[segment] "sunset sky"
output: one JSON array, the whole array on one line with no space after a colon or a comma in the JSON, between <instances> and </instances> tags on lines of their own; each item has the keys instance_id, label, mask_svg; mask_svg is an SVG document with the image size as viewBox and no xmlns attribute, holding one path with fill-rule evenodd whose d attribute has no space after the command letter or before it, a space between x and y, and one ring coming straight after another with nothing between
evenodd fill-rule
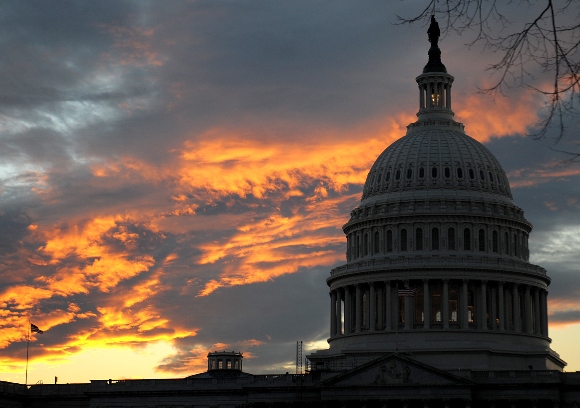
<instances>
[{"instance_id":1,"label":"sunset sky","mask_svg":"<svg viewBox=\"0 0 580 408\"><path fill-rule=\"evenodd\" d=\"M413 16L425 1L157 1L2 1L0 10L0 380L24 383L28 320L46 332L31 335L28 383L79 382L100 379L184 377L205 370L207 351L232 350L244 352L244 370L255 374L294 371L296 340L304 341L306 352L325 347L329 331L329 299L326 281L330 269L345 262L346 241L341 228L359 201L366 176L375 158L415 120L419 98L415 80L428 60L427 26L421 23L409 26L396 25L396 15ZM526 137L542 114L543 99L529 88L515 87L496 98L476 92L494 81L486 67L501 57L478 46L465 46L473 38L469 32L444 36L439 43L448 72L454 76L453 111L469 135L486 144L507 171L515 201L535 227L530 238L531 262L545 267L552 280L549 295L551 345L568 364L567 371L580 370L580 354L576 351L580 330L580 163L564 163L570 157L556 150L579 149L580 119L567 118L568 134L556 145L553 131L542 141ZM533 10L519 9L514 21L533 14Z\"/></svg>"}]
</instances>

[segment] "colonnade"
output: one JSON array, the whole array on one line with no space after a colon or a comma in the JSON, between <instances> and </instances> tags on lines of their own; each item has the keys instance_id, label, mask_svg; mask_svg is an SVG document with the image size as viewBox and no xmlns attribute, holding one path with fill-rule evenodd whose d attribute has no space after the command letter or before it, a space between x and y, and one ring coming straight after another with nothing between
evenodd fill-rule
<instances>
[{"instance_id":1,"label":"colonnade","mask_svg":"<svg viewBox=\"0 0 580 408\"><path fill-rule=\"evenodd\" d=\"M419 84L420 111L429 108L437 107L440 108L444 107L445 108L451 110L451 86L453 81L453 77L449 75L438 77L429 76L429 78L421 80Z\"/></svg>"},{"instance_id":2,"label":"colonnade","mask_svg":"<svg viewBox=\"0 0 580 408\"><path fill-rule=\"evenodd\" d=\"M547 291L539 286L509 282L466 279L426 279L406 281L399 280L371 282L341 286L330 290L331 311L330 320L331 337L355 333L423 329L453 329L466 330L471 329L532 334L548 337L547 312Z\"/></svg>"}]
</instances>

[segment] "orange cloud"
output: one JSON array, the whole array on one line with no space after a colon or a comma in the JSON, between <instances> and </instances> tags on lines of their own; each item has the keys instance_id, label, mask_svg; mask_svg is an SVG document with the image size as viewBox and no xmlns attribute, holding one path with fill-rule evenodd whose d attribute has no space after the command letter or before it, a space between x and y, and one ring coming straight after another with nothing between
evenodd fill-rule
<instances>
[{"instance_id":1,"label":"orange cloud","mask_svg":"<svg viewBox=\"0 0 580 408\"><path fill-rule=\"evenodd\" d=\"M338 204L345 201L355 201L358 195L325 200L321 203L312 203L308 205L306 215L295 214L289 217L274 215L260 221L255 221L238 227L238 233L234 234L227 242L209 242L200 247L204 252L198 263L212 263L224 258L228 260L218 280L210 280L198 294L205 297L221 287L248 284L267 281L282 275L297 272L300 268L332 264L344 258L344 254L328 247L343 244L344 236L338 228L344 221L336 209Z\"/></svg>"},{"instance_id":2,"label":"orange cloud","mask_svg":"<svg viewBox=\"0 0 580 408\"><path fill-rule=\"evenodd\" d=\"M529 187L545 183L555 179L565 179L580 175L580 169L576 168L568 167L563 166L561 162L551 162L539 167L526 168L515 170L509 173L508 176L512 188L520 188Z\"/></svg>"},{"instance_id":3,"label":"orange cloud","mask_svg":"<svg viewBox=\"0 0 580 408\"><path fill-rule=\"evenodd\" d=\"M466 133L480 142L487 142L493 137L501 137L526 134L527 130L538 122L537 110L540 106L537 93L530 90L524 90L518 98L507 98L499 96L492 99L489 95L473 94L462 96L462 103L456 111L455 119L466 124Z\"/></svg>"}]
</instances>

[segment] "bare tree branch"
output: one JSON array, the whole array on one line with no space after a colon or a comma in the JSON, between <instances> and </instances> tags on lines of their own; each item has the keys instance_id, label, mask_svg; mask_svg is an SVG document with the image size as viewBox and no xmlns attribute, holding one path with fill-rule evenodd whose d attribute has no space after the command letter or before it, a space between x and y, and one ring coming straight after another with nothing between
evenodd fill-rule
<instances>
[{"instance_id":1,"label":"bare tree branch","mask_svg":"<svg viewBox=\"0 0 580 408\"><path fill-rule=\"evenodd\" d=\"M417 15L409 17L397 16L398 24L408 24L428 21L432 14L439 18L442 36L452 32L471 35L468 46L482 44L484 48L497 52L501 55L499 60L486 68L494 74L495 81L490 87L479 90L484 93L505 95L510 88L523 87L536 91L545 98L545 108L532 136L536 138L546 138L550 129L556 129L555 143L560 142L562 138L578 138L579 136L567 132L566 123L567 117L578 114L574 105L580 97L580 2L572 0L519 0L518 7L525 6L532 16L526 23L515 23L508 19L508 14L518 20L514 7L515 2L502 2L495 0L429 0L423 9ZM573 158L569 162L580 161L580 152L565 152ZM551 85L546 85L544 78L546 74L552 76Z\"/></svg>"}]
</instances>

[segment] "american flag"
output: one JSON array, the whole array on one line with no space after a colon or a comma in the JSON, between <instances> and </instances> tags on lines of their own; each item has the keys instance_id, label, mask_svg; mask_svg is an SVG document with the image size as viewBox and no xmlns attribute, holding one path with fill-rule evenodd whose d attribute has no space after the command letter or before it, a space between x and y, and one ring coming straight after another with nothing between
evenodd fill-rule
<instances>
[{"instance_id":1,"label":"american flag","mask_svg":"<svg viewBox=\"0 0 580 408\"><path fill-rule=\"evenodd\" d=\"M31 324L31 332L34 332L39 334L43 334L43 330L39 329L39 327L34 324Z\"/></svg>"},{"instance_id":2,"label":"american flag","mask_svg":"<svg viewBox=\"0 0 580 408\"><path fill-rule=\"evenodd\" d=\"M411 296L409 297L415 296L416 289L408 288L400 288L399 286L398 291L398 296L404 296L402 297Z\"/></svg>"}]
</instances>

